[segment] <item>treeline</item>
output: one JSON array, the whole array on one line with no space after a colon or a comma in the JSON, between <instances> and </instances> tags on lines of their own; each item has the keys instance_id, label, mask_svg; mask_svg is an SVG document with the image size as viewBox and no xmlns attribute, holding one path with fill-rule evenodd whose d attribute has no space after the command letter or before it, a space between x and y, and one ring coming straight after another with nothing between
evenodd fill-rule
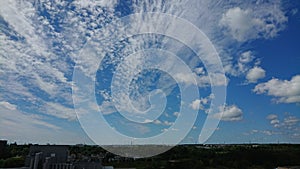
<instances>
[{"instance_id":1,"label":"treeline","mask_svg":"<svg viewBox=\"0 0 300 169\"><path fill-rule=\"evenodd\" d=\"M118 162L111 163L111 165L122 167L122 166L131 167L135 167L139 169L156 169L160 168L169 169L180 169L184 168L193 169L205 168L214 169L212 168L221 169L238 169L242 168L247 169L247 168L256 169L271 169L275 168L279 166L300 166L300 145L290 145L257 145L259 146L246 145L215 146L207 147L191 145L185 145L177 146L170 150L158 156L146 159L142 159L131 162L131 164L126 163Z\"/></svg>"},{"instance_id":2,"label":"treeline","mask_svg":"<svg viewBox=\"0 0 300 169\"><path fill-rule=\"evenodd\" d=\"M25 158L27 154L28 156L29 150L29 146L31 145L18 145L15 143L7 145L6 146L3 153L1 153L2 155L0 158L0 168L8 168L19 167L23 167L25 162Z\"/></svg>"},{"instance_id":3,"label":"treeline","mask_svg":"<svg viewBox=\"0 0 300 169\"><path fill-rule=\"evenodd\" d=\"M75 156L78 158L82 158L88 156L93 156L102 159L103 165L111 165L115 167L133 167L139 169L157 169L161 168L168 169L180 169L185 168L192 169L207 168L214 169L212 168L221 169L238 169L242 168L247 169L263 169L274 168L280 166L300 166L300 145L286 144L275 144L271 145L204 145L179 145L164 153L150 158L136 159L120 157L106 151L99 146L87 146L89 145L73 146L69 146L69 154ZM23 145L11 144L6 146L4 156L0 158L0 168L20 167L24 166L24 161L29 152L30 145Z\"/></svg>"}]
</instances>

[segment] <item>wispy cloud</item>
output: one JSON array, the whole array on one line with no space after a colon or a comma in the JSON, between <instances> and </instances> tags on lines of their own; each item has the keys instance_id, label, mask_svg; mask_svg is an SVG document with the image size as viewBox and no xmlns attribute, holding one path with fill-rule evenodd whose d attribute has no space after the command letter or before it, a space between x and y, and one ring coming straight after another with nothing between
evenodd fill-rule
<instances>
[{"instance_id":1,"label":"wispy cloud","mask_svg":"<svg viewBox=\"0 0 300 169\"><path fill-rule=\"evenodd\" d=\"M8 134L11 135L19 136L15 133L19 133L23 132L29 134L30 130L36 128L38 131L41 127L45 127L52 130L60 130L61 128L45 121L42 116L30 114L19 111L16 107L17 106L7 102L1 102L0 106L1 112L1 127L5 133L0 132L5 135L6 132ZM32 130L31 132L35 131L36 130ZM9 130L4 130L7 129Z\"/></svg>"},{"instance_id":2,"label":"wispy cloud","mask_svg":"<svg viewBox=\"0 0 300 169\"><path fill-rule=\"evenodd\" d=\"M74 121L76 117L73 108L71 87L77 85L71 83L74 65L78 66L86 74L91 77L97 68L103 69L103 65L117 65L129 54L144 49L151 48L155 44L163 44L156 46L179 55L183 53L182 58L194 71L192 75L176 74L181 83L197 85L201 87L208 87L212 78L218 83L212 85L224 85L221 74L213 74L209 77L199 59L188 53L185 46L167 37L155 36L148 35L146 43L144 37L129 38L127 42L116 42L115 39L122 39L125 33L119 20L119 15L116 6L119 2L115 0L111 1L81 1L52 1L48 2L42 1L37 9L32 1L9 1L0 1L0 85L0 97L2 109L10 110L14 113L0 113L10 119L2 122L12 125L16 123L14 116L20 116L22 120L18 121L31 131L38 125L53 130L60 130L59 126L48 123L44 120L30 115L37 113L25 112L26 108L47 116L61 119ZM219 52L228 77L227 84L231 76L244 76L250 82L255 82L264 76L262 68L257 71L260 67L255 63L257 59L252 51L241 49L230 49L230 45L238 46L255 39L263 38L268 39L274 37L283 29L287 19L281 5L280 0L270 2L262 1L255 3L248 1L216 1L180 0L175 2L159 0L147 1L134 1L131 8L132 12L163 12L187 19L202 30L211 40ZM299 102L297 90L289 92L294 94L284 94L273 91L267 82L257 86L254 92L268 94L279 98L278 102ZM144 61L136 59L122 65L120 77L127 78L138 71L129 68L135 65L143 69ZM224 111L223 120L241 120L242 110L236 106L230 106ZM161 25L169 28L164 24L168 23L157 15L156 23L150 27L146 26L147 18L142 23L131 20L133 29L152 29ZM82 51L87 57L79 57L79 52L86 43L92 38L99 39L107 39L92 45L100 55L92 56L92 52L88 50ZM168 95L175 87L174 82L167 78L160 78L157 85ZM100 105L106 115L116 111L108 95ZM144 109L148 107L148 97L136 97L135 106ZM276 86L297 86L297 76L290 81L282 81L277 79ZM107 54L113 54L106 59L111 60L99 66L97 61ZM208 102L204 97L195 102L194 109ZM175 62L168 60L165 64L171 65ZM154 79L150 77L145 86ZM37 133L41 133L45 130L38 129ZM166 124L162 120L155 123ZM165 30L181 33L177 30ZM110 23L111 27L105 27ZM174 65L180 70L180 66Z\"/></svg>"},{"instance_id":3,"label":"wispy cloud","mask_svg":"<svg viewBox=\"0 0 300 169\"><path fill-rule=\"evenodd\" d=\"M82 131L74 131L70 129L62 127L48 117L40 114L34 114L31 112L25 112L18 109L16 105L8 102L2 101L0 104L0 122L1 130L0 137L3 139L7 139L10 141L16 141L19 143L29 143L27 142L36 143L45 143L66 144L89 143L93 143L84 135L82 135Z\"/></svg>"}]
</instances>

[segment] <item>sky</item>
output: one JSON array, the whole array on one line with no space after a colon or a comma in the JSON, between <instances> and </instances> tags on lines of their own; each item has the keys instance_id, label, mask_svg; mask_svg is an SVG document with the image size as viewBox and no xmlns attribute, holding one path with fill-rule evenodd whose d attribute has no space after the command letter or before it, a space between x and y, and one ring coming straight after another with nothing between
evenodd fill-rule
<instances>
[{"instance_id":1,"label":"sky","mask_svg":"<svg viewBox=\"0 0 300 169\"><path fill-rule=\"evenodd\" d=\"M128 144L137 143L144 144L153 143L157 144L232 143L300 143L300 17L300 2L289 0L276 0L272 1L258 0L243 1L239 0L217 1L203 0L179 0L175 1L153 0L138 1L118 0L0 0L0 138L16 143L65 144Z\"/></svg>"}]
</instances>

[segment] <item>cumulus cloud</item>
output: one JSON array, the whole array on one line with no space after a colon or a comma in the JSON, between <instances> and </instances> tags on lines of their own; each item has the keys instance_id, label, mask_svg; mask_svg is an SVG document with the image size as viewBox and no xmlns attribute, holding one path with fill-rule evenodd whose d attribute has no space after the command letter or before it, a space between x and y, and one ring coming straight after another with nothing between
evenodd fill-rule
<instances>
[{"instance_id":1,"label":"cumulus cloud","mask_svg":"<svg viewBox=\"0 0 300 169\"><path fill-rule=\"evenodd\" d=\"M250 69L247 74L246 76L246 80L247 79L249 83L255 83L260 79L264 78L266 73L265 74L265 70L260 67L255 67L251 69Z\"/></svg>"},{"instance_id":2,"label":"cumulus cloud","mask_svg":"<svg viewBox=\"0 0 300 169\"><path fill-rule=\"evenodd\" d=\"M195 110L198 110L201 109L199 110L203 109L203 105L201 104L203 101L204 100L197 99L193 101L190 105L191 108Z\"/></svg>"},{"instance_id":3,"label":"cumulus cloud","mask_svg":"<svg viewBox=\"0 0 300 169\"><path fill-rule=\"evenodd\" d=\"M259 38L262 36L266 38L271 38L277 35L277 34L282 28L278 27L277 25L283 23L287 21L286 17L283 15L279 16L277 16L281 14L276 14L274 13L270 15L270 17L265 18L261 16L257 16L256 13L257 14L255 10L251 9L243 9L239 7L235 7L230 9L223 14L221 19L220 21L220 25L224 27L228 30L230 35L235 39L242 42L253 39ZM280 20L273 20L274 18L279 19L276 17L280 17Z\"/></svg>"},{"instance_id":4,"label":"cumulus cloud","mask_svg":"<svg viewBox=\"0 0 300 169\"><path fill-rule=\"evenodd\" d=\"M239 58L238 62L239 61L241 63L248 63L252 61L253 61L254 57L251 51L246 51L244 52L243 52Z\"/></svg>"},{"instance_id":5,"label":"cumulus cloud","mask_svg":"<svg viewBox=\"0 0 300 169\"><path fill-rule=\"evenodd\" d=\"M252 65L258 65L260 64L256 63L258 59L255 56L253 52L254 51L249 50L247 51L245 51L240 54L238 54L238 58L236 62L237 63L227 65L226 64L224 68L226 72L226 73L232 76L237 76L235 77L242 76L246 75L249 70L254 66Z\"/></svg>"},{"instance_id":6,"label":"cumulus cloud","mask_svg":"<svg viewBox=\"0 0 300 169\"><path fill-rule=\"evenodd\" d=\"M245 74L248 70L249 72L250 66L250 65L253 61L255 58L255 56L254 56L252 51L246 51L244 52L239 56L237 64L237 69L235 74Z\"/></svg>"},{"instance_id":7,"label":"cumulus cloud","mask_svg":"<svg viewBox=\"0 0 300 169\"><path fill-rule=\"evenodd\" d=\"M270 124L275 125L279 124L280 121L277 119L273 119L275 120L271 120L270 123Z\"/></svg>"},{"instance_id":8,"label":"cumulus cloud","mask_svg":"<svg viewBox=\"0 0 300 169\"><path fill-rule=\"evenodd\" d=\"M232 105L228 106L223 107L225 108L220 108L220 112L215 114L214 113L214 117L220 119L224 121L237 121L242 120L242 117L243 113L241 109L235 105Z\"/></svg>"},{"instance_id":9,"label":"cumulus cloud","mask_svg":"<svg viewBox=\"0 0 300 169\"><path fill-rule=\"evenodd\" d=\"M247 39L251 39L256 37L257 36L256 27L262 24L260 20L252 18L249 10L243 10L238 7L237 7L229 9L225 14L224 13L220 22L221 24L229 29L230 33L236 40L241 41L246 41Z\"/></svg>"},{"instance_id":10,"label":"cumulus cloud","mask_svg":"<svg viewBox=\"0 0 300 169\"><path fill-rule=\"evenodd\" d=\"M180 112L174 112L173 115L177 117L181 116L180 115Z\"/></svg>"},{"instance_id":11,"label":"cumulus cloud","mask_svg":"<svg viewBox=\"0 0 300 169\"><path fill-rule=\"evenodd\" d=\"M190 107L194 110L205 110L207 106L213 98L214 96L215 95L211 94L209 96L202 98L194 100L190 105Z\"/></svg>"},{"instance_id":12,"label":"cumulus cloud","mask_svg":"<svg viewBox=\"0 0 300 169\"><path fill-rule=\"evenodd\" d=\"M279 127L279 124L280 122L277 115L275 114L270 114L265 118L271 122L269 123L275 127Z\"/></svg>"},{"instance_id":13,"label":"cumulus cloud","mask_svg":"<svg viewBox=\"0 0 300 169\"><path fill-rule=\"evenodd\" d=\"M253 91L258 94L267 94L267 95L275 97L276 98L274 100L278 103L300 103L300 75L295 75L295 76L290 79L292 80L282 80L275 78L272 79L267 82L256 85Z\"/></svg>"},{"instance_id":14,"label":"cumulus cloud","mask_svg":"<svg viewBox=\"0 0 300 169\"><path fill-rule=\"evenodd\" d=\"M298 117L290 115L287 111L285 114L285 117L281 119L276 115L272 114L268 115L267 118L270 122L270 126L271 125L277 130L289 137L294 138L299 138L300 134L300 120Z\"/></svg>"},{"instance_id":15,"label":"cumulus cloud","mask_svg":"<svg viewBox=\"0 0 300 169\"><path fill-rule=\"evenodd\" d=\"M273 120L278 118L279 117L275 114L271 114L267 116L268 121L269 120Z\"/></svg>"}]
</instances>

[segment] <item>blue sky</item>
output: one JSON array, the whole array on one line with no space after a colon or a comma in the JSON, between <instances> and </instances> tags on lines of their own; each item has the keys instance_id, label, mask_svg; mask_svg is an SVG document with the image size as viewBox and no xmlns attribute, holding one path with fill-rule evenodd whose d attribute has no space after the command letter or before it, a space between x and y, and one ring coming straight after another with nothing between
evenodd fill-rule
<instances>
[{"instance_id":1,"label":"blue sky","mask_svg":"<svg viewBox=\"0 0 300 169\"><path fill-rule=\"evenodd\" d=\"M266 143L300 143L300 50L299 46L300 24L299 2L283 0L266 1L256 0L246 2L235 0L225 1L185 0L173 2L167 2L160 0L139 2L133 1L100 1L96 0L58 1L22 1L2 0L0 6L0 138L19 143L90 144L105 143L128 144L140 138L147 138L166 133L163 140L159 138L156 143L174 143L180 138L179 143L196 143L201 135L213 132L211 136L207 138L206 143L247 143L251 142ZM211 103L222 96L222 89L226 89L226 102L212 110ZM141 18L134 16L122 18L127 14L154 12ZM205 63L220 63L222 70L217 67ZM215 49L220 60L216 60L215 52L209 49ZM187 24L178 27L179 20ZM134 36L126 37L127 33L132 31ZM106 142L96 142L105 137ZM214 93L213 88L217 88L221 91ZM110 133L121 133L118 137ZM163 18L171 16L173 20ZM151 32L142 34L134 32ZM207 127L205 121L211 122ZM202 34L195 30L201 30Z\"/></svg>"}]
</instances>

